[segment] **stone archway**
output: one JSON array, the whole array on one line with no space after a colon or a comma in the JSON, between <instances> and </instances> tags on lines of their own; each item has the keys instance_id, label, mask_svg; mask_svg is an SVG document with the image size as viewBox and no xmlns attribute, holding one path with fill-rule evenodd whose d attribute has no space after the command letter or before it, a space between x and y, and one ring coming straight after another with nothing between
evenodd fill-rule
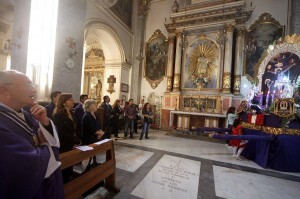
<instances>
[{"instance_id":1,"label":"stone archway","mask_svg":"<svg viewBox=\"0 0 300 199\"><path fill-rule=\"evenodd\" d=\"M89 97L94 98L98 101L101 101L101 98L105 95L109 95L113 98L118 99L120 94L121 93L117 92L111 95L106 90L108 86L107 79L110 75L115 75L116 78L120 80L122 78L117 76L121 73L122 64L125 60L125 55L123 46L117 34L114 29L104 22L97 20L91 20L86 24L85 35L85 41L86 49L84 74L83 83L83 92L87 93ZM118 81L115 90L119 90L118 87L121 81Z\"/></svg>"}]
</instances>

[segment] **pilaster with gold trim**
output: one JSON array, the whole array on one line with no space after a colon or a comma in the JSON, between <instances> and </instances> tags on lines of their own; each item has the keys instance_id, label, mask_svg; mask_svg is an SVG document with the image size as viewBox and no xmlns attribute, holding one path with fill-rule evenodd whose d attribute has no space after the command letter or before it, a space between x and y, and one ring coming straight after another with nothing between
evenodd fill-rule
<instances>
[{"instance_id":1,"label":"pilaster with gold trim","mask_svg":"<svg viewBox=\"0 0 300 199\"><path fill-rule=\"evenodd\" d=\"M173 91L180 91L180 80L181 82L180 78L180 74L179 73L175 73L174 77L173 86Z\"/></svg>"},{"instance_id":2,"label":"pilaster with gold trim","mask_svg":"<svg viewBox=\"0 0 300 199\"><path fill-rule=\"evenodd\" d=\"M237 95L240 94L241 79L241 75L234 75L234 79L233 90L233 94Z\"/></svg>"},{"instance_id":3,"label":"pilaster with gold trim","mask_svg":"<svg viewBox=\"0 0 300 199\"><path fill-rule=\"evenodd\" d=\"M232 56L233 37L234 26L231 24L227 24L225 28L226 28L226 38L225 49L224 64L224 68L223 79L222 84L223 82L222 89L222 93L230 93L231 85L231 74Z\"/></svg>"},{"instance_id":4,"label":"pilaster with gold trim","mask_svg":"<svg viewBox=\"0 0 300 199\"><path fill-rule=\"evenodd\" d=\"M244 55L243 51L244 47L244 38L246 30L245 27L237 27L237 33L235 51L235 60L233 86L233 94L238 95L240 94L241 76L243 67L243 61Z\"/></svg>"},{"instance_id":5,"label":"pilaster with gold trim","mask_svg":"<svg viewBox=\"0 0 300 199\"><path fill-rule=\"evenodd\" d=\"M171 92L173 88L173 83L174 67L174 51L175 39L175 35L170 35L168 38L168 57L167 74L167 88L166 92Z\"/></svg>"},{"instance_id":6,"label":"pilaster with gold trim","mask_svg":"<svg viewBox=\"0 0 300 199\"><path fill-rule=\"evenodd\" d=\"M225 72L223 73L222 84L222 93L230 93L230 91L231 85L230 87L231 81L231 72Z\"/></svg>"},{"instance_id":7,"label":"pilaster with gold trim","mask_svg":"<svg viewBox=\"0 0 300 199\"><path fill-rule=\"evenodd\" d=\"M180 91L180 75L181 67L182 47L182 39L183 35L182 32L177 32L176 37L176 48L175 65L175 69L174 74L175 72L173 83L173 91L177 91L176 92Z\"/></svg>"}]
</instances>

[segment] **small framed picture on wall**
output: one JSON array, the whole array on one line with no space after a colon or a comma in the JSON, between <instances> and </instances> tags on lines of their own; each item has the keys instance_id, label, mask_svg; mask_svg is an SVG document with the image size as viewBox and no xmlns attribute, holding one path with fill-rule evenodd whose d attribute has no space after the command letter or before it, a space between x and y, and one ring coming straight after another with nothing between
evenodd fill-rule
<instances>
[{"instance_id":1,"label":"small framed picture on wall","mask_svg":"<svg viewBox=\"0 0 300 199\"><path fill-rule=\"evenodd\" d=\"M130 85L121 83L121 92L123 92L128 93L129 91L129 86Z\"/></svg>"}]
</instances>

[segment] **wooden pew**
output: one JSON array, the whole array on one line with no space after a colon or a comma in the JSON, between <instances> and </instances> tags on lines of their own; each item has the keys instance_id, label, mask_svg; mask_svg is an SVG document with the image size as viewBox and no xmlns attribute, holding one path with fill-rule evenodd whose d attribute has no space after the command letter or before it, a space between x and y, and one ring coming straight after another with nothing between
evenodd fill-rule
<instances>
[{"instance_id":1,"label":"wooden pew","mask_svg":"<svg viewBox=\"0 0 300 199\"><path fill-rule=\"evenodd\" d=\"M64 191L66 199L70 198L71 199L80 198L82 194L86 192L93 187L103 180L105 180L105 186L109 191L118 192L120 191L115 185L115 179L116 163L115 158L113 141L109 140L108 142L103 143L99 145L94 144L88 145L95 149L88 151L81 151L77 149L64 153L60 155L60 160L62 163L61 170L77 164L84 160L88 159L101 153L106 152L106 162L102 163L71 181L64 185Z\"/></svg>"}]
</instances>

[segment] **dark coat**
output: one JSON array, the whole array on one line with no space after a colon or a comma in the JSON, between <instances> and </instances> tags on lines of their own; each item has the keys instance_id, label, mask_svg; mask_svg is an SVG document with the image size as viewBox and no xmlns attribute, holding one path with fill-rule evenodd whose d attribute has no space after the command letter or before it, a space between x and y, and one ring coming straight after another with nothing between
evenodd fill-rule
<instances>
[{"instance_id":1,"label":"dark coat","mask_svg":"<svg viewBox=\"0 0 300 199\"><path fill-rule=\"evenodd\" d=\"M100 130L100 126L98 121L90 112L86 112L83 117L82 122L82 133L81 131L82 136L82 140L84 145L88 145L93 143L97 141L97 138L96 131Z\"/></svg>"},{"instance_id":2,"label":"dark coat","mask_svg":"<svg viewBox=\"0 0 300 199\"><path fill-rule=\"evenodd\" d=\"M75 120L73 119L72 121L66 114L60 113L55 113L53 116L53 121L56 127L60 142L60 153L66 152L72 150L74 145L76 145L80 144L80 140L75 136L78 135L78 131Z\"/></svg>"}]
</instances>

